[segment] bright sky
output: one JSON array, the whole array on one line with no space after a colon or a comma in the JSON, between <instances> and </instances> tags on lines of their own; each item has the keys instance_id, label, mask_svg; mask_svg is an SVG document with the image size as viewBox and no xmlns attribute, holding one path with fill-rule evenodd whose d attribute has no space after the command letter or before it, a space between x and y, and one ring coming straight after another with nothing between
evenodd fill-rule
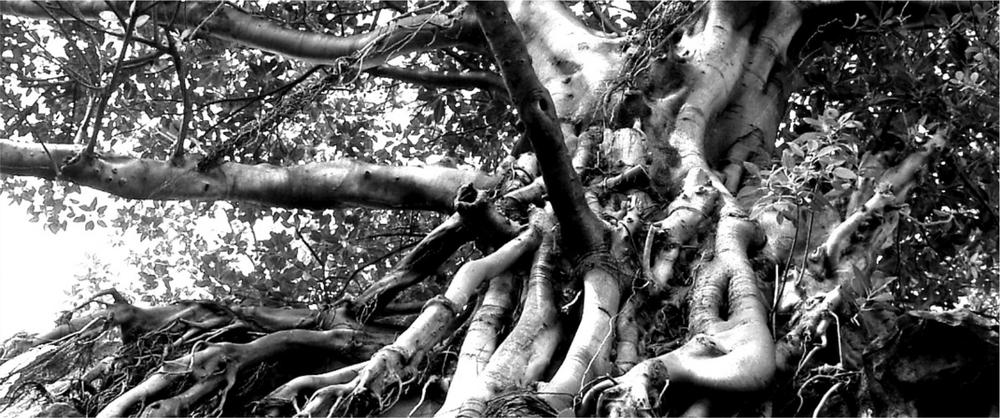
<instances>
[{"instance_id":1,"label":"bright sky","mask_svg":"<svg viewBox=\"0 0 1000 418\"><path fill-rule=\"evenodd\" d=\"M136 249L141 246L134 234L120 237L115 229L97 227L90 231L85 231L83 225L70 221L66 230L53 234L45 228L44 222L30 222L25 206L12 206L5 197L0 197L0 342L19 331L42 332L52 328L61 311L72 308L72 297L66 294L74 282L75 276L85 273L89 264L87 257L89 253L100 261L108 263L113 277L109 278L119 290L127 290L127 283L136 277L136 267L128 264L129 249ZM38 22L33 27L35 34L49 40L45 50L63 58L66 41L57 36L51 36L51 28ZM221 212L213 219L200 219L196 228L211 241L211 236L231 230ZM252 226L256 236L267 236L272 230L281 229L268 219L263 219ZM387 119L402 123L407 122L413 110L411 105L392 110ZM111 204L105 193L84 189L80 195L73 196L82 202L90 202L96 195L102 204ZM37 100L38 92L13 86L13 91L22 91L21 106L29 106ZM111 150L127 156L133 144L129 141L121 141ZM147 128L159 125L159 120L140 115L137 123ZM415 103L415 89L404 93L402 100L407 103ZM173 277L175 287L183 286L191 278ZM254 267L240 258L238 268L248 271ZM123 247L114 247L113 243L120 239L130 243ZM9 139L34 141L29 135ZM4 121L0 119L0 133L5 133ZM119 43L109 42L110 47L118 49ZM114 207L108 207L107 214L115 213ZM380 101L384 98L374 97L372 101ZM29 114L29 123L36 116ZM117 18L109 21L117 24ZM13 78L3 82L13 82ZM40 60L38 65L46 64ZM52 71L58 70L50 65Z\"/></svg>"},{"instance_id":2,"label":"bright sky","mask_svg":"<svg viewBox=\"0 0 1000 418\"><path fill-rule=\"evenodd\" d=\"M75 275L86 271L86 254L90 252L104 261L111 262L113 268L126 268L122 262L128 254L127 248L112 248L113 230L99 228L86 232L81 224L69 223L67 230L54 234L45 229L43 223L30 222L24 206L13 206L4 199L0 201L0 341L19 331L42 332L52 327L61 310L70 308L70 298L66 293L72 284Z\"/></svg>"}]
</instances>

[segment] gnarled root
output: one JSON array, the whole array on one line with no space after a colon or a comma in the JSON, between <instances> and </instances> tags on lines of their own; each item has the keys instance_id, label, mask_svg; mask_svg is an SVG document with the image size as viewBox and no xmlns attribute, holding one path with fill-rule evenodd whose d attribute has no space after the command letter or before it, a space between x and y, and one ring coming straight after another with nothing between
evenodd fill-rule
<instances>
[{"instance_id":1,"label":"gnarled root","mask_svg":"<svg viewBox=\"0 0 1000 418\"><path fill-rule=\"evenodd\" d=\"M681 195L669 205L667 218L652 224L645 243L643 257L643 264L647 278L653 286L654 293L664 293L669 287L673 274L674 266L680 254L681 247L694 237L702 223L713 209L719 193L712 185L708 173L701 169L691 169L685 177ZM666 235L667 243L654 254L654 238L660 234Z\"/></svg>"},{"instance_id":2,"label":"gnarled root","mask_svg":"<svg viewBox=\"0 0 1000 418\"><path fill-rule=\"evenodd\" d=\"M588 390L578 408L581 415L594 410L598 416L621 417L637 416L642 417L648 417L659 416L659 403L664 391L669 385L669 372L662 361L645 361L630 369L628 373L616 379L607 379L599 382Z\"/></svg>"},{"instance_id":3,"label":"gnarled root","mask_svg":"<svg viewBox=\"0 0 1000 418\"><path fill-rule=\"evenodd\" d=\"M257 405L256 412L269 417L283 416L289 407L294 406L296 410L300 409L297 403L298 398L301 394L312 391L316 391L308 402L321 401L330 396L330 390L317 391L320 389L337 387L354 379L362 368L366 366L368 362L362 362L330 372L316 375L299 376L286 383L273 391Z\"/></svg>"},{"instance_id":4,"label":"gnarled root","mask_svg":"<svg viewBox=\"0 0 1000 418\"><path fill-rule=\"evenodd\" d=\"M305 350L316 350L331 354L363 356L385 340L385 336L371 335L363 331L346 329L325 331L293 330L275 332L246 344L221 343L208 345L205 349L166 363L155 373L108 404L97 416L104 417L126 416L135 407L163 395L175 385L191 378L196 383L181 393L168 398L150 403L144 408L143 416L176 416L185 414L207 397L220 391L222 397L216 409L221 412L225 402L225 395L233 385L239 373L262 362Z\"/></svg>"},{"instance_id":5,"label":"gnarled root","mask_svg":"<svg viewBox=\"0 0 1000 418\"><path fill-rule=\"evenodd\" d=\"M690 321L693 337L679 349L641 363L610 384L603 382L592 387L585 396L582 413L594 411L613 416L641 416L660 415L665 407L672 410L689 406L661 404L668 383L694 387L716 393L751 392L765 389L774 375L774 346L767 328L766 309L756 284L746 251L756 237L756 229L739 210L726 205L722 209L716 237L714 257L698 270L693 291ZM728 312L723 315L723 306L728 306Z\"/></svg>"},{"instance_id":6,"label":"gnarled root","mask_svg":"<svg viewBox=\"0 0 1000 418\"><path fill-rule=\"evenodd\" d=\"M438 412L437 416L468 416L487 415L487 403L501 394L515 391L529 382L533 382L540 378L548 366L560 337L557 321L557 311L553 291L553 279L555 243L553 234L549 233L544 238L536 253L526 288L526 296L523 311L516 325L506 338L496 349L485 368L470 382L453 381L445 402Z\"/></svg>"},{"instance_id":7,"label":"gnarled root","mask_svg":"<svg viewBox=\"0 0 1000 418\"><path fill-rule=\"evenodd\" d=\"M416 369L428 356L431 349L445 338L454 328L456 320L479 286L486 279L498 276L506 271L525 254L531 252L539 243L542 234L536 227L529 227L518 236L488 256L467 263L460 268L444 294L428 301L420 315L394 342L375 353L354 379L347 383L332 386L328 389L320 389L314 397L300 412L305 415L326 415L331 412L346 415L365 415L387 409L396 403L404 388L416 375Z\"/></svg>"}]
</instances>

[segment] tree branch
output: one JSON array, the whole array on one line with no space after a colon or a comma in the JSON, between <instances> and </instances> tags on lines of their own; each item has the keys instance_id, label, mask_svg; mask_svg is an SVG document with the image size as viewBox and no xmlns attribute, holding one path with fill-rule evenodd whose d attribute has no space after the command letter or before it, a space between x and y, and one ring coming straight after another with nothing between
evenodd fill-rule
<instances>
[{"instance_id":1,"label":"tree branch","mask_svg":"<svg viewBox=\"0 0 1000 418\"><path fill-rule=\"evenodd\" d=\"M391 272L371 285L353 300L351 309L356 316L363 321L377 314L403 290L422 279L435 273L442 263L448 259L459 247L472 238L468 227L463 223L461 215L455 214L439 225L425 237L396 264Z\"/></svg>"},{"instance_id":2,"label":"tree branch","mask_svg":"<svg viewBox=\"0 0 1000 418\"><path fill-rule=\"evenodd\" d=\"M479 17L480 24L493 51L510 94L525 124L526 133L539 160L547 162L541 165L541 170L555 214L561 226L563 241L575 257L604 248L603 224L590 210L586 203L581 180L574 169L559 126L554 104L548 92L536 76L521 33L504 4L489 2L475 2L470 5Z\"/></svg>"},{"instance_id":3,"label":"tree branch","mask_svg":"<svg viewBox=\"0 0 1000 418\"><path fill-rule=\"evenodd\" d=\"M623 35L623 33L619 27L614 23L601 7L597 5L594 1L584 1L583 4L600 22L602 27L605 31L610 31L619 36Z\"/></svg>"},{"instance_id":4,"label":"tree branch","mask_svg":"<svg viewBox=\"0 0 1000 418\"><path fill-rule=\"evenodd\" d=\"M505 95L506 89L502 79L494 74L486 72L473 72L457 73L410 69L382 65L366 71L371 75L379 77L385 77L430 87L437 87L459 89L481 89L498 92Z\"/></svg>"},{"instance_id":5,"label":"tree branch","mask_svg":"<svg viewBox=\"0 0 1000 418\"><path fill-rule=\"evenodd\" d=\"M265 164L251 165L227 162L204 172L195 169L200 157L186 157L180 165L162 161L121 156L96 154L88 158L74 158L82 148L75 145L49 144L48 148L54 160L61 163L62 179L119 196L134 199L215 201L220 200L250 201L273 206L309 209L323 209L348 206L419 209L452 212L454 208L454 197L460 186L471 183L482 188L492 187L496 180L481 173L435 166L421 167L404 167L382 166L351 160L342 160L283 167ZM51 162L40 145L0 139L0 173L56 179Z\"/></svg>"},{"instance_id":6,"label":"tree branch","mask_svg":"<svg viewBox=\"0 0 1000 418\"><path fill-rule=\"evenodd\" d=\"M828 275L839 265L841 255L850 243L851 236L869 219L878 211L890 205L902 202L906 197L907 193L914 183L918 172L923 169L929 157L945 145L944 133L939 131L925 145L923 149L912 154L899 164L886 172L880 180L879 189L865 204L859 207L843 221L832 229L824 242L810 258L817 259L823 258L825 271Z\"/></svg>"},{"instance_id":7,"label":"tree branch","mask_svg":"<svg viewBox=\"0 0 1000 418\"><path fill-rule=\"evenodd\" d=\"M204 35L310 62L331 64L341 58L357 58L355 69L360 71L380 65L393 56L454 46L473 49L482 41L473 15L460 10L453 14L431 13L405 17L367 33L341 37L328 34L286 28L275 22L249 14L228 4L193 2L180 4L164 2L156 4L145 12L157 22L173 22L177 27L197 28ZM76 18L99 20L101 12L112 10L120 12L127 9L127 4L97 1L73 3L63 7L54 7L41 3L25 0L0 3L0 13L45 20ZM72 14L63 9L74 10Z\"/></svg>"},{"instance_id":8,"label":"tree branch","mask_svg":"<svg viewBox=\"0 0 1000 418\"><path fill-rule=\"evenodd\" d=\"M135 1L129 6L130 16L125 29L125 36L123 40L122 48L111 74L111 78L108 83L104 88L99 102L96 111L94 123L94 129L83 153L89 155L93 154L99 134L107 104L114 90L121 80L121 70L132 39L138 14L134 13L135 5Z\"/></svg>"},{"instance_id":9,"label":"tree branch","mask_svg":"<svg viewBox=\"0 0 1000 418\"><path fill-rule=\"evenodd\" d=\"M183 113L181 125L171 157L171 162L177 165L183 164L184 146L192 116L192 105L186 79L186 72L184 67L184 63L172 37L168 32L167 36L170 54L174 64L176 74L178 78L178 87L182 95Z\"/></svg>"}]
</instances>

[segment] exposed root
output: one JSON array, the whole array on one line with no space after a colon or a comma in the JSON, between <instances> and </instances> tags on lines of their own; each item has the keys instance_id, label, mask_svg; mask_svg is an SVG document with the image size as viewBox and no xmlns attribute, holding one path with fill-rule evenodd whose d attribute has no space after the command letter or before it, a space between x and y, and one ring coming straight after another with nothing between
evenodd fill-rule
<instances>
[{"instance_id":1,"label":"exposed root","mask_svg":"<svg viewBox=\"0 0 1000 418\"><path fill-rule=\"evenodd\" d=\"M528 383L538 380L548 366L560 338L553 288L553 280L555 241L553 234L548 232L536 252L531 272L525 290L526 296L523 311L516 325L496 350L486 366L479 374L479 378L467 385L451 385L445 405L438 411L438 415L484 415L488 404L500 394L516 391Z\"/></svg>"},{"instance_id":2,"label":"exposed root","mask_svg":"<svg viewBox=\"0 0 1000 418\"><path fill-rule=\"evenodd\" d=\"M450 391L441 409L445 411L457 408L464 399L460 399L468 388L474 387L486 371L488 363L496 348L505 319L509 315L513 302L512 298L513 278L509 273L504 273L491 280L490 285L481 305L474 315L461 348L455 371L452 377L451 386L454 390Z\"/></svg>"},{"instance_id":3,"label":"exposed root","mask_svg":"<svg viewBox=\"0 0 1000 418\"><path fill-rule=\"evenodd\" d=\"M826 333L831 316L835 316L842 300L841 288L838 286L829 292L818 295L805 301L803 306L797 311L797 316L790 321L792 328L778 343L776 349L776 363L778 368L783 371L791 371L794 364L798 361L798 366L795 367L796 373L808 359L801 357L805 350L816 342L819 342L818 347L825 347Z\"/></svg>"},{"instance_id":4,"label":"exposed root","mask_svg":"<svg viewBox=\"0 0 1000 418\"><path fill-rule=\"evenodd\" d=\"M537 393L531 391L521 390L517 390L491 399L484 404L480 415L471 414L466 415L464 410L460 417L473 416L515 418L524 417L556 417L560 413L554 409Z\"/></svg>"},{"instance_id":5,"label":"exposed root","mask_svg":"<svg viewBox=\"0 0 1000 418\"><path fill-rule=\"evenodd\" d=\"M647 235L643 251L643 264L646 278L653 286L653 294L661 294L669 289L674 273L674 266L679 257L682 246L692 239L714 208L719 192L710 182L709 175L704 170L696 169L688 172L684 180L682 194L669 205L667 218L652 224ZM655 237L660 234L666 235L667 243L653 255Z\"/></svg>"},{"instance_id":6,"label":"exposed root","mask_svg":"<svg viewBox=\"0 0 1000 418\"><path fill-rule=\"evenodd\" d=\"M564 395L574 396L583 388L586 383L600 376L610 374L612 370L610 354L614 343L614 315L618 314L622 282L615 273L601 268L596 268L584 274L583 309L579 327L569 347L565 358L550 381L539 386L541 391L550 393L543 396L557 411L572 407L571 400Z\"/></svg>"},{"instance_id":7,"label":"exposed root","mask_svg":"<svg viewBox=\"0 0 1000 418\"><path fill-rule=\"evenodd\" d=\"M740 211L727 206L723 208L716 235L715 254L698 272L691 304L690 324L693 337L679 349L641 363L619 378L612 385L600 384L590 389L584 399L596 399L596 411L621 416L660 415L665 408L682 408L689 405L660 404L668 383L691 386L719 393L760 391L766 388L774 374L773 345L767 327L766 309L756 284L746 251L756 239L756 230Z\"/></svg>"},{"instance_id":8,"label":"exposed root","mask_svg":"<svg viewBox=\"0 0 1000 418\"><path fill-rule=\"evenodd\" d=\"M297 377L286 383L273 391L258 404L256 410L266 416L274 417L287 415L289 408L293 406L298 409L297 399L303 394L316 391L309 400L311 404L314 400L321 401L331 391L325 391L321 393L318 389L340 385L348 382L356 377L361 369L366 366L367 362L357 363L357 364L319 375L309 375Z\"/></svg>"},{"instance_id":9,"label":"exposed root","mask_svg":"<svg viewBox=\"0 0 1000 418\"><path fill-rule=\"evenodd\" d=\"M347 392L340 387L321 393L322 396L307 404L301 413L312 415L324 415L335 412L344 415L362 415L385 410L394 405L403 391L404 387L415 379L417 367L427 358L431 349L445 338L454 328L456 320L481 283L506 271L525 254L533 250L539 243L541 234L537 227L529 227L518 236L490 255L467 263L460 268L444 294L428 301L422 313L393 343L376 352L353 380L346 384ZM329 400L335 395L340 397L334 403Z\"/></svg>"},{"instance_id":10,"label":"exposed root","mask_svg":"<svg viewBox=\"0 0 1000 418\"><path fill-rule=\"evenodd\" d=\"M455 214L450 217L431 232L396 264L391 272L371 285L357 297L350 301L351 309L357 318L363 322L379 312L400 292L422 279L436 272L439 266L463 244L472 238L460 215Z\"/></svg>"},{"instance_id":11,"label":"exposed root","mask_svg":"<svg viewBox=\"0 0 1000 418\"><path fill-rule=\"evenodd\" d=\"M584 402L580 403L581 415L594 410L598 416L621 417L649 417L660 416L659 410L660 400L670 381L669 372L662 362L641 362L621 378L605 380L591 388L584 397Z\"/></svg>"},{"instance_id":12,"label":"exposed root","mask_svg":"<svg viewBox=\"0 0 1000 418\"><path fill-rule=\"evenodd\" d=\"M246 344L221 343L209 345L202 350L166 363L155 373L108 404L98 415L104 417L125 416L136 407L162 396L175 385L185 382L187 378L194 379L195 384L182 393L163 400L149 403L142 413L152 416L175 416L184 414L208 396L220 389L223 398L217 408L220 412L223 405L225 392L232 387L238 373L262 362L293 354L302 350L318 350L327 354L362 356L373 350L374 346L385 340L385 336L369 335L362 331L341 329L325 331L291 330L275 332Z\"/></svg>"},{"instance_id":13,"label":"exposed root","mask_svg":"<svg viewBox=\"0 0 1000 418\"><path fill-rule=\"evenodd\" d=\"M645 297L639 293L635 293L624 304L616 320L615 335L616 339L615 352L615 375L620 375L625 373L637 364L640 359L640 337L638 324L636 322L637 309L644 303Z\"/></svg>"}]
</instances>

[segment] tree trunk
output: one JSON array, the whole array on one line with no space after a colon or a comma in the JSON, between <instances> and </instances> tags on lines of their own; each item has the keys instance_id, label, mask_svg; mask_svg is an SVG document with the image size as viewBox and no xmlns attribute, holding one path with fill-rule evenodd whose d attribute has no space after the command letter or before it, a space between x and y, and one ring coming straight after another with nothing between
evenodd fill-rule
<instances>
[{"instance_id":1,"label":"tree trunk","mask_svg":"<svg viewBox=\"0 0 1000 418\"><path fill-rule=\"evenodd\" d=\"M947 131L936 132L923 148L872 176L861 173L852 193L827 210L761 203L752 197L765 186L743 163L774 160L775 140L792 90L794 67L789 49L816 27L802 15L822 5L796 2L766 3L725 2L656 5L634 36L611 36L589 29L560 2L473 3L448 15L415 17L435 25L404 25L354 37L304 36L274 25L252 26L253 18L227 6L215 15L202 4L186 4L177 10L155 5L149 13L172 13L181 25L196 26L207 36L317 62L334 63L374 44L370 59L350 61L344 72L371 70L396 54L461 45L490 52L504 81L506 96L521 118L526 145L502 165L513 170L490 175L444 167L384 167L350 160L283 167L225 162L203 170L194 156L162 161L89 153L80 146L26 144L0 140L0 171L68 181L129 198L250 201L275 206L317 209L357 206L431 210L451 214L383 278L358 295L326 310L268 310L192 302L145 310L117 300L102 313L69 321L51 334L9 346L4 367L23 371L7 387L72 367L64 363L115 325L121 330L122 346L80 380L93 400L82 412L102 416L247 415L437 415L441 416L556 415L636 416L766 414L894 415L952 413L918 397L962 381L966 413L996 413L995 399L985 395L996 389L996 323L963 311L935 313L862 308L867 296L884 284L871 280L878 258L898 220L897 212L924 169L947 144ZM486 255L460 266L443 293L426 301L418 315L405 316L402 330L386 325L399 294L439 269L461 245L474 239ZM902 356L903 348L931 338L960 338L967 350L948 352L952 363L927 365L919 353ZM55 18L41 3L11 2L0 8L25 16ZM30 358L12 356L41 343L60 347ZM126 4L86 3L75 8L86 15ZM986 361L990 374L969 369ZM928 370L955 371L938 379ZM476 81L498 89L496 78Z\"/></svg>"}]
</instances>

